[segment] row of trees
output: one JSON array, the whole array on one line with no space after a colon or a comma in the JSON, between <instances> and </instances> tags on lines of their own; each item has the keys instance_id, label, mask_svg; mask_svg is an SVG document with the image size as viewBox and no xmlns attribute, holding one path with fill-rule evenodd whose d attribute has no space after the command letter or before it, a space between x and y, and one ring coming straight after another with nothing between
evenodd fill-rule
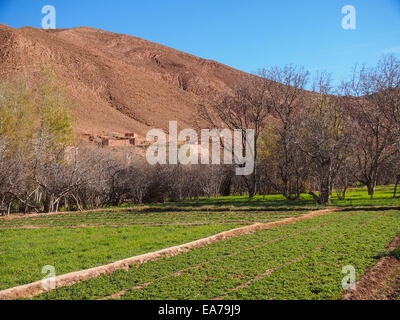
<instances>
[{"instance_id":1,"label":"row of trees","mask_svg":"<svg viewBox=\"0 0 400 320\"><path fill-rule=\"evenodd\" d=\"M39 203L43 205L46 210L52 210L59 202L52 189L58 188L58 184L59 176L68 174L60 168L65 161L65 149L72 144L73 138L72 122L73 118L65 108L67 101L60 93L61 87L55 83L55 75L48 69L42 69L43 82L39 88L32 88L25 77L2 84L0 91L0 212L10 212L17 203L19 208L23 211L37 209Z\"/></svg>"},{"instance_id":2,"label":"row of trees","mask_svg":"<svg viewBox=\"0 0 400 320\"><path fill-rule=\"evenodd\" d=\"M334 189L344 199L347 187L357 183L367 186L371 198L378 183L395 183L394 196L400 179L400 62L392 56L385 56L374 69L363 67L354 71L353 78L334 89L329 74L320 74L312 84L312 90L307 92L309 75L304 69L293 66L261 70L256 77L250 76L229 92L199 106L199 115L211 128L254 129L256 146L255 151L256 164L253 173L247 176L235 176L235 165L163 165L151 166L132 153L76 145L73 132L74 118L66 106L70 105L54 73L47 68L42 71L43 82L38 87L31 87L26 79L10 81L0 86L0 213L37 211L78 210L119 204L125 201L139 202L174 201L233 194L247 194L251 197L257 194L280 193L290 200L298 200L302 192L308 192L321 204L328 204Z\"/></svg>"},{"instance_id":3,"label":"row of trees","mask_svg":"<svg viewBox=\"0 0 400 320\"><path fill-rule=\"evenodd\" d=\"M195 199L201 196L216 196L223 192L230 192L232 183L229 181L228 191L223 191L227 176L232 176L233 168L213 165L191 166L150 166L130 150L118 151L91 146L77 145L73 131L74 118L68 107L72 105L65 97L63 86L59 84L55 74L48 68L43 68L41 84L33 88L26 76L2 84L0 88L0 215L9 214L13 212L49 212L63 210L77 210L97 208L109 205L118 205L126 200L137 203L171 200Z\"/></svg>"},{"instance_id":4,"label":"row of trees","mask_svg":"<svg viewBox=\"0 0 400 320\"><path fill-rule=\"evenodd\" d=\"M355 68L352 79L335 88L332 84L330 75L323 73L318 75L312 85L312 91L306 91L309 80L309 73L303 69L293 66L260 70L257 78L248 78L230 92L217 98L213 101L199 106L200 116L212 127L227 127L231 129L242 129L251 128L255 130L257 168L252 175L244 178L250 197L257 193L257 181L264 180L288 199L298 199L301 192L307 191L321 204L328 204L334 187L344 196L347 186L357 182L368 187L369 194L373 197L376 185L386 174L391 177L390 181L399 184L400 118L400 62L391 54L382 58L375 68ZM264 177L257 172L263 167Z\"/></svg>"}]
</instances>

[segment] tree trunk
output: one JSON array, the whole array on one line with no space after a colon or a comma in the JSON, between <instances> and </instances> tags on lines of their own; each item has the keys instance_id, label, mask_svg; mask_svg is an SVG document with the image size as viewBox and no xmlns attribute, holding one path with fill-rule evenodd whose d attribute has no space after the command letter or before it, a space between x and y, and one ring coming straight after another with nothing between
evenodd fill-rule
<instances>
[{"instance_id":1,"label":"tree trunk","mask_svg":"<svg viewBox=\"0 0 400 320\"><path fill-rule=\"evenodd\" d=\"M255 175L251 175L248 188L249 198L253 198L255 196L256 192L256 186Z\"/></svg>"},{"instance_id":2,"label":"tree trunk","mask_svg":"<svg viewBox=\"0 0 400 320\"><path fill-rule=\"evenodd\" d=\"M394 189L393 198L396 198L397 188L398 184L400 181L400 175L396 176L396 181Z\"/></svg>"},{"instance_id":3,"label":"tree trunk","mask_svg":"<svg viewBox=\"0 0 400 320\"><path fill-rule=\"evenodd\" d=\"M43 207L43 212L49 212L50 210L50 201L46 195L43 200L44 208Z\"/></svg>"},{"instance_id":4,"label":"tree trunk","mask_svg":"<svg viewBox=\"0 0 400 320\"><path fill-rule=\"evenodd\" d=\"M254 168L254 172L251 174L247 176L243 176L247 189L249 198L253 198L255 196L256 192L256 177L255 170Z\"/></svg>"},{"instance_id":5,"label":"tree trunk","mask_svg":"<svg viewBox=\"0 0 400 320\"><path fill-rule=\"evenodd\" d=\"M231 194L231 190L232 180L233 176L231 172L230 172L226 174L223 180L221 185L220 192L221 196L228 196Z\"/></svg>"},{"instance_id":6,"label":"tree trunk","mask_svg":"<svg viewBox=\"0 0 400 320\"><path fill-rule=\"evenodd\" d=\"M367 185L368 192L368 196L369 194L372 200L374 195L375 189L375 187L373 182L369 182Z\"/></svg>"},{"instance_id":7,"label":"tree trunk","mask_svg":"<svg viewBox=\"0 0 400 320\"><path fill-rule=\"evenodd\" d=\"M316 202L320 203L320 197L313 192L309 192L308 194L311 195Z\"/></svg>"},{"instance_id":8,"label":"tree trunk","mask_svg":"<svg viewBox=\"0 0 400 320\"><path fill-rule=\"evenodd\" d=\"M336 191L338 199L341 200L345 200L346 196L347 187L343 188L341 191L339 190Z\"/></svg>"},{"instance_id":9,"label":"tree trunk","mask_svg":"<svg viewBox=\"0 0 400 320\"><path fill-rule=\"evenodd\" d=\"M281 174L281 178L283 183L283 195L288 201L290 198L290 192L289 185L289 181L286 177L285 175Z\"/></svg>"},{"instance_id":10,"label":"tree trunk","mask_svg":"<svg viewBox=\"0 0 400 320\"><path fill-rule=\"evenodd\" d=\"M325 205L329 205L331 202L331 198L330 200L331 195L328 189L327 188L323 188L325 189L321 190L320 199L320 204Z\"/></svg>"},{"instance_id":11,"label":"tree trunk","mask_svg":"<svg viewBox=\"0 0 400 320\"><path fill-rule=\"evenodd\" d=\"M332 186L332 175L331 170L332 170L330 161L326 161L322 166L322 178L320 181L321 185L320 186L320 190L319 203L323 205L329 205L331 201L330 196L331 198Z\"/></svg>"}]
</instances>

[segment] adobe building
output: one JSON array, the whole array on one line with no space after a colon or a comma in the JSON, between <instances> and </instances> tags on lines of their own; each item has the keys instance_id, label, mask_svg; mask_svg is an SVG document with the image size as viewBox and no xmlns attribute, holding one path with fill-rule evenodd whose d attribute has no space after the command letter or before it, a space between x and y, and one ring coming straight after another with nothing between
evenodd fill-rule
<instances>
[{"instance_id":1,"label":"adobe building","mask_svg":"<svg viewBox=\"0 0 400 320\"><path fill-rule=\"evenodd\" d=\"M86 142L93 143L95 143L102 147L126 147L135 146L137 141L134 133L125 133L123 136L117 133L112 133L112 134L108 136L98 135L97 136L89 134L90 133L86 133L81 135L81 139Z\"/></svg>"}]
</instances>

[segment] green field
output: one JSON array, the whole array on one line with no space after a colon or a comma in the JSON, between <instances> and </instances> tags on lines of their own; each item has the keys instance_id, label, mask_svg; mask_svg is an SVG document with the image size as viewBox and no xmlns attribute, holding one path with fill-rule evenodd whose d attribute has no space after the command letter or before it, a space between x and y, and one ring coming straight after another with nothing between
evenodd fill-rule
<instances>
[{"instance_id":1,"label":"green field","mask_svg":"<svg viewBox=\"0 0 400 320\"><path fill-rule=\"evenodd\" d=\"M108 211L77 213L71 213L37 216L28 218L24 217L18 217L8 220L2 220L0 226L0 233L2 229L14 229L18 228L31 229L60 227L67 228L102 227L145 226L182 226L207 225L212 224L219 225L223 224L236 226L241 225L246 225L258 222L269 222L283 219L287 217L298 216L308 211L307 208L292 210L279 211L267 210L254 210L254 208L242 209L229 208L223 210L210 208L206 211L202 211L197 208L193 209L187 209L177 212L159 211L155 208L147 212L139 212L134 209L129 209L114 211Z\"/></svg>"},{"instance_id":2,"label":"green field","mask_svg":"<svg viewBox=\"0 0 400 320\"><path fill-rule=\"evenodd\" d=\"M200 211L166 212L136 212L132 209L125 209L116 211L107 211L36 216L0 220L0 236L2 240L0 244L0 290L10 287L32 282L43 278L41 271L43 266L50 265L55 266L57 273L61 274L110 263L114 261L188 242L240 226L252 224L258 222L270 222L300 215L306 211L228 211Z\"/></svg>"},{"instance_id":3,"label":"green field","mask_svg":"<svg viewBox=\"0 0 400 320\"><path fill-rule=\"evenodd\" d=\"M400 229L400 217L397 211L388 211L383 214L379 212L339 212L252 234L233 238L184 253L174 257L151 262L132 268L128 271L118 271L109 276L103 276L49 292L38 297L42 299L100 299L122 291L121 299L210 299L214 298L241 299L299 299L338 298L341 291L342 267L350 264L354 266L360 275L366 267L374 263L374 257L379 254ZM257 278L268 270L276 269L271 275ZM235 290L239 286L250 282L249 286ZM133 288L145 284L142 288Z\"/></svg>"},{"instance_id":4,"label":"green field","mask_svg":"<svg viewBox=\"0 0 400 320\"><path fill-rule=\"evenodd\" d=\"M35 297L39 299L213 299L339 299L342 291L342 268L347 265L353 265L359 278L366 269L376 262L376 258L400 230L400 198L392 198L392 187L380 187L374 200L370 200L364 189L352 189L345 201L333 200L332 206L343 207L344 210L291 224L228 239L170 257L131 267L128 271L118 270L110 275L83 281L70 287L60 288ZM225 230L258 222L270 222L298 216L319 208L306 194L300 201L287 201L280 195L257 196L250 201L245 197L232 197L142 206L131 206L88 212L0 219L0 290L38 280L44 277L41 272L43 265L54 265L58 274L84 269L202 238Z\"/></svg>"},{"instance_id":5,"label":"green field","mask_svg":"<svg viewBox=\"0 0 400 320\"><path fill-rule=\"evenodd\" d=\"M287 200L281 195L258 195L250 199L246 196L233 196L213 198L205 198L194 201L186 201L175 205L181 207L196 207L209 206L220 207L233 206L239 208L255 208L259 207L276 209L277 208L285 209L306 208L310 208L314 209L321 208L321 206L316 204L311 195L306 194L302 194L299 200L295 201ZM344 207L354 206L361 207L365 206L369 207L374 206L400 206L400 193L398 192L397 197L393 199L393 192L394 186L389 185L377 187L373 199L371 200L365 187L353 188L348 190L345 200L339 200L335 192L333 193L331 206ZM160 205L156 203L155 207L160 207ZM171 204L167 203L163 206L168 206Z\"/></svg>"}]
</instances>

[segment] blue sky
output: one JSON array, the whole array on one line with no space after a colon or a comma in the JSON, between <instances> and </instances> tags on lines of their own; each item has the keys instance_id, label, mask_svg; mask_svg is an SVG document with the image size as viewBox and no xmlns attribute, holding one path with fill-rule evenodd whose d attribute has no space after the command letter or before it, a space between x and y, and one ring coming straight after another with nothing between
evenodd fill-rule
<instances>
[{"instance_id":1,"label":"blue sky","mask_svg":"<svg viewBox=\"0 0 400 320\"><path fill-rule=\"evenodd\" d=\"M301 65L313 72L320 70L331 72L337 81L347 77L355 63L374 65L383 53L393 53L400 58L400 0L270 0L155 0L151 1L123 0L106 1L100 0L45 0L0 0L0 22L14 27L31 26L40 28L43 15L40 11L45 4L53 5L56 9L56 20L57 28L88 26L136 36L159 43L205 58L212 59L248 72L254 72L260 67L281 66L290 63ZM341 25L341 21L344 16L341 12L343 5L353 5L356 10L356 30L344 30Z\"/></svg>"}]
</instances>

